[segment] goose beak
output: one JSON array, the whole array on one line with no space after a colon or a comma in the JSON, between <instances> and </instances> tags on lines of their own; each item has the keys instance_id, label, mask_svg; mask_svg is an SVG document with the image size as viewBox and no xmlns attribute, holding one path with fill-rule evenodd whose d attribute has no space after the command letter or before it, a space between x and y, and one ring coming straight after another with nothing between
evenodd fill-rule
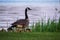
<instances>
[{"instance_id":1,"label":"goose beak","mask_svg":"<svg viewBox=\"0 0 60 40\"><path fill-rule=\"evenodd\" d=\"M33 9L28 9L31 10Z\"/></svg>"},{"instance_id":2,"label":"goose beak","mask_svg":"<svg viewBox=\"0 0 60 40\"><path fill-rule=\"evenodd\" d=\"M33 9L30 9L28 6L26 9L31 10Z\"/></svg>"}]
</instances>

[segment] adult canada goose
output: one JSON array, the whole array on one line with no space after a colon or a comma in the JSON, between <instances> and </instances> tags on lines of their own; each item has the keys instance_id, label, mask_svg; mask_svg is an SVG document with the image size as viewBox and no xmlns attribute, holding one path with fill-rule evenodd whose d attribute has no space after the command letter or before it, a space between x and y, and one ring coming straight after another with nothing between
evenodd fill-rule
<instances>
[{"instance_id":1,"label":"adult canada goose","mask_svg":"<svg viewBox=\"0 0 60 40\"><path fill-rule=\"evenodd\" d=\"M27 13L28 10L31 10L28 6L25 10L25 19L20 19L13 23L12 24L11 28L12 27L16 27L21 28L25 30L26 26L27 28L29 24L29 19ZM21 30L21 29L20 28L20 30Z\"/></svg>"}]
</instances>

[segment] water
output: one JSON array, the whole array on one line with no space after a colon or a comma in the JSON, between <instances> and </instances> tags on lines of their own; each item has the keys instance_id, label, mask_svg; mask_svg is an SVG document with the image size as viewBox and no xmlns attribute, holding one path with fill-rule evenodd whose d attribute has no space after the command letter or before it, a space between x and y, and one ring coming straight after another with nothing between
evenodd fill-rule
<instances>
[{"instance_id":1,"label":"water","mask_svg":"<svg viewBox=\"0 0 60 40\"><path fill-rule=\"evenodd\" d=\"M15 6L9 5L11 6L0 5L0 28L9 28L7 27L11 26L11 24L17 20L22 19L26 18L25 17L25 13L24 15L25 12L24 11L27 6ZM28 6L33 10L29 11L28 10L29 21L30 19L30 24L28 25L31 25L34 21L34 23L38 21L38 20L42 21L40 20L44 19L44 21L48 22L46 21L50 18L52 21L55 17L58 21L58 19L60 15L60 13L58 13L60 10L60 6ZM55 8L59 9L56 11Z\"/></svg>"}]
</instances>

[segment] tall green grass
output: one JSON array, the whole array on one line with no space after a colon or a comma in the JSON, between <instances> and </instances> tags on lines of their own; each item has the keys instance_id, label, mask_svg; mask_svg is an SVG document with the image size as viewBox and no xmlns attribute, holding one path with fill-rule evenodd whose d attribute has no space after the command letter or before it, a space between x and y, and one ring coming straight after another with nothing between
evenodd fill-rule
<instances>
[{"instance_id":1,"label":"tall green grass","mask_svg":"<svg viewBox=\"0 0 60 40\"><path fill-rule=\"evenodd\" d=\"M32 31L35 32L60 32L60 17L57 23L54 19L52 20L50 20L50 17L47 22L48 23L44 22L43 23L43 18L41 22L39 21L35 23L33 23L31 27L32 27ZM34 26L34 24L35 24L35 25Z\"/></svg>"},{"instance_id":2,"label":"tall green grass","mask_svg":"<svg viewBox=\"0 0 60 40\"><path fill-rule=\"evenodd\" d=\"M60 40L60 32L0 32L0 40Z\"/></svg>"},{"instance_id":3,"label":"tall green grass","mask_svg":"<svg viewBox=\"0 0 60 40\"><path fill-rule=\"evenodd\" d=\"M60 32L60 19L59 17L59 22L57 24L57 30L56 31Z\"/></svg>"}]
</instances>

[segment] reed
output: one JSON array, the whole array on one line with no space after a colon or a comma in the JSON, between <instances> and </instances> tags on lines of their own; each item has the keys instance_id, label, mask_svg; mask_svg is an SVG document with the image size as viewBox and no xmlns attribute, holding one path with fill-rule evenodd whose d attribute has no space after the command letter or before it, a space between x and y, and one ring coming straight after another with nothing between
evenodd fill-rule
<instances>
[{"instance_id":1,"label":"reed","mask_svg":"<svg viewBox=\"0 0 60 40\"><path fill-rule=\"evenodd\" d=\"M60 32L60 17L57 23L54 19L52 20L50 20L50 17L47 22L48 23L44 22L43 23L43 18L41 23L40 21L37 22L32 24L32 31L37 32ZM34 24L35 24L35 25L34 26Z\"/></svg>"}]
</instances>

